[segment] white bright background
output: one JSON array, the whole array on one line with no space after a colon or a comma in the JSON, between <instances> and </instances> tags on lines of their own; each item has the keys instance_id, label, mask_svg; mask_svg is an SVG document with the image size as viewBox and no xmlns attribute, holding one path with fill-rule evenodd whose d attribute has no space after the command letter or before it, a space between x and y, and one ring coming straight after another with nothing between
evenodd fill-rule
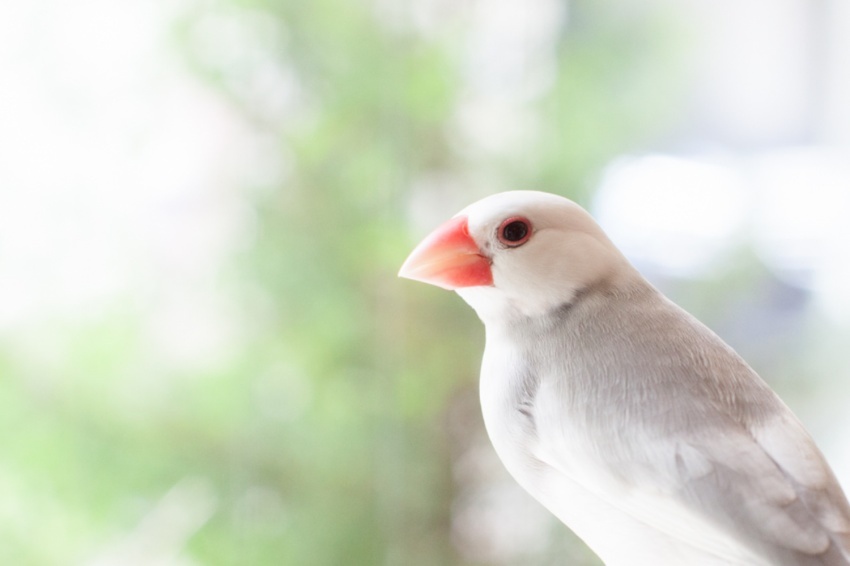
<instances>
[{"instance_id":1,"label":"white bright background","mask_svg":"<svg viewBox=\"0 0 850 566\"><path fill-rule=\"evenodd\" d=\"M0 336L34 367L48 366L58 344L51 332L65 320L79 320L128 300L149 311L151 362L199 367L220 362L239 342L240 324L211 281L227 254L251 241L252 217L235 188L258 176L281 175L265 157L263 142L224 104L175 60L166 32L181 4L163 1L39 0L0 3ZM688 81L681 121L670 137L640 154L617 156L601 171L592 210L612 237L652 280L674 292L678 281L721 277L748 247L779 282L814 305L796 318L818 337L809 378L818 383L816 395L795 407L821 443L845 487L850 483L850 257L850 6L842 0L753 0L743 3L688 0L668 6L686 36ZM534 0L520 9L510 0L480 4L468 49L468 101L458 112L458 128L484 151L511 153L531 127L525 105L549 84L552 39L569 8L553 0ZM460 505L456 519L461 538L471 523L490 534L490 553L524 499L508 488L507 495L476 501L486 512ZM410 7L424 33L440 25L438 0L417 0ZM523 521L504 544L538 545L536 522ZM211 49L227 44L227 26L212 27ZM735 346L758 343L758 332L742 331ZM287 85L270 81L284 99Z\"/></svg>"},{"instance_id":2,"label":"white bright background","mask_svg":"<svg viewBox=\"0 0 850 566\"><path fill-rule=\"evenodd\" d=\"M150 317L151 335L159 355L182 362L215 364L217 356L226 355L234 325L220 323L228 314L208 284L223 258L250 236L251 218L234 187L263 168L256 162L261 151L235 115L176 62L165 35L177 4L166 2L112 2L88 0L72 4L43 0L36 2L12 2L0 4L0 270L0 327L5 339L24 341L37 350L47 347L40 325L52 321L93 317L117 301L139 301L141 308L154 307ZM29 340L29 329L41 334Z\"/></svg>"}]
</instances>

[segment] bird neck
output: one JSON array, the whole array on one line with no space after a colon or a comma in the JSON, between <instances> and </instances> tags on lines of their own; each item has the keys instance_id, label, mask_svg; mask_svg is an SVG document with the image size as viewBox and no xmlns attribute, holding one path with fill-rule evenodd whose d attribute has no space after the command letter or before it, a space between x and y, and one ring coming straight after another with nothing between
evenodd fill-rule
<instances>
[{"instance_id":1,"label":"bird neck","mask_svg":"<svg viewBox=\"0 0 850 566\"><path fill-rule=\"evenodd\" d=\"M583 304L604 304L614 298L639 294L653 290L652 286L628 264L626 268L607 274L584 284L561 285L558 293L546 294L511 295L495 287L472 287L457 290L458 294L473 308L489 332L526 333L534 329L545 331L555 322L560 322Z\"/></svg>"}]
</instances>

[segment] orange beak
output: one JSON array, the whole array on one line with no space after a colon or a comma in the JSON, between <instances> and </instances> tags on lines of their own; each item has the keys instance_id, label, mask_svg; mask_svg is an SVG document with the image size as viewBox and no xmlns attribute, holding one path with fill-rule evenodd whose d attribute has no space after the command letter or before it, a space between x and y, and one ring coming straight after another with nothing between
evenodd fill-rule
<instances>
[{"instance_id":1,"label":"orange beak","mask_svg":"<svg viewBox=\"0 0 850 566\"><path fill-rule=\"evenodd\" d=\"M478 246L469 234L467 218L462 215L451 219L436 229L413 250L399 271L398 276L431 284L450 290L466 287L492 285L493 280L489 259L482 254Z\"/></svg>"}]
</instances>

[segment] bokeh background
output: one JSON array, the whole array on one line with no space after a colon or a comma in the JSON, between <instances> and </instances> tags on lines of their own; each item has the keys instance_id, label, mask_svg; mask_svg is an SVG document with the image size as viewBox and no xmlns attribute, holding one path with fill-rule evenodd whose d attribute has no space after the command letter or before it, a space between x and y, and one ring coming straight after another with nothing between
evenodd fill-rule
<instances>
[{"instance_id":1,"label":"bokeh background","mask_svg":"<svg viewBox=\"0 0 850 566\"><path fill-rule=\"evenodd\" d=\"M850 5L840 0L618 0L123 0L36 1L0 3L0 563L36 565L513 565L599 564L593 556L507 477L485 438L477 400L477 372L484 334L473 312L451 293L395 278L398 267L420 237L464 205L496 191L524 188L558 192L586 205L650 280L723 336L778 390L819 441L845 487L850 485Z\"/></svg>"}]
</instances>

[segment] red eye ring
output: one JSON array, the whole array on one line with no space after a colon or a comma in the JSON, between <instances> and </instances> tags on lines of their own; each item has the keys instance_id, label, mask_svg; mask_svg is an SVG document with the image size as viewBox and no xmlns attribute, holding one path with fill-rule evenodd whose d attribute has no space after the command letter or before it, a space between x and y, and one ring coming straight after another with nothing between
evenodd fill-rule
<instances>
[{"instance_id":1,"label":"red eye ring","mask_svg":"<svg viewBox=\"0 0 850 566\"><path fill-rule=\"evenodd\" d=\"M522 245L529 240L533 232L531 222L525 217L517 216L508 218L501 223L497 231L497 239L504 245L508 247L517 247Z\"/></svg>"}]
</instances>

